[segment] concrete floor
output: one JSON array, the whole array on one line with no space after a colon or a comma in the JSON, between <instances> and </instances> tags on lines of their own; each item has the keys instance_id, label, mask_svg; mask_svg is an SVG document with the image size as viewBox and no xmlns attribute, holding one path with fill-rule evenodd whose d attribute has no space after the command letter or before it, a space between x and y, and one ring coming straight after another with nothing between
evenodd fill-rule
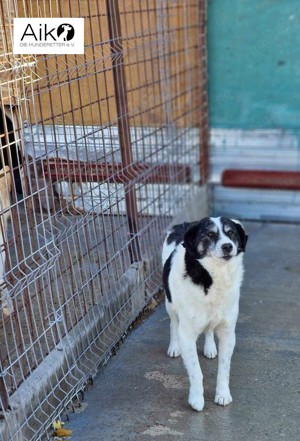
<instances>
[{"instance_id":1,"label":"concrete floor","mask_svg":"<svg viewBox=\"0 0 300 441\"><path fill-rule=\"evenodd\" d=\"M217 360L206 360L202 354L201 337L199 341L199 355L204 377L206 405L202 413L195 412L187 404L188 386L187 377L181 359L171 359L166 356L169 333L169 322L163 305L159 306L153 314L130 335L117 354L99 374L92 389L86 393L82 413L71 415L66 427L73 429L72 441L116 441L151 441L193 440L197 441L300 440L300 240L300 226L276 224L247 223L247 229L250 237L245 258L246 271L240 303L240 313L237 329L237 344L232 363L231 380L232 404L224 408L213 403L216 376Z\"/></svg>"}]
</instances>

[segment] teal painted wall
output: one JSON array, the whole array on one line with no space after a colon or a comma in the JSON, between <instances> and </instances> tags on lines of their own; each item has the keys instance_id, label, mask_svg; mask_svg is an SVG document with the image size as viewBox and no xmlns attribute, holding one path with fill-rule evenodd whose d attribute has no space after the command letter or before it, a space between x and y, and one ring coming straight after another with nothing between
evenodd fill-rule
<instances>
[{"instance_id":1,"label":"teal painted wall","mask_svg":"<svg viewBox=\"0 0 300 441\"><path fill-rule=\"evenodd\" d=\"M248 128L275 128L296 130L300 128L300 0L208 0L208 60L210 127L250 129Z\"/></svg>"}]
</instances>

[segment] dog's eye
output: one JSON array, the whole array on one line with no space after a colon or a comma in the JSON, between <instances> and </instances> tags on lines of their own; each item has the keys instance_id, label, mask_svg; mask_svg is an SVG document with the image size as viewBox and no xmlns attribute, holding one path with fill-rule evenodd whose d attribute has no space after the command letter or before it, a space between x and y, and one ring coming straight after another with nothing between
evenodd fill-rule
<instances>
[{"instance_id":1,"label":"dog's eye","mask_svg":"<svg viewBox=\"0 0 300 441\"><path fill-rule=\"evenodd\" d=\"M216 233L212 231L209 231L211 232L207 232L209 233L207 234L209 238L214 239L216 237Z\"/></svg>"},{"instance_id":2,"label":"dog's eye","mask_svg":"<svg viewBox=\"0 0 300 441\"><path fill-rule=\"evenodd\" d=\"M227 233L227 234L229 237L233 237L234 235L235 234L233 230L229 230Z\"/></svg>"}]
</instances>

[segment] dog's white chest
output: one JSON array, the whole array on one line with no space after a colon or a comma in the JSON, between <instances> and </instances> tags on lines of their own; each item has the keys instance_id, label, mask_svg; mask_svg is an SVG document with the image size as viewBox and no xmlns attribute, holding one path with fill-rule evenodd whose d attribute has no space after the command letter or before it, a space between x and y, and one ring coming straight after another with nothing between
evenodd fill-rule
<instances>
[{"instance_id":1,"label":"dog's white chest","mask_svg":"<svg viewBox=\"0 0 300 441\"><path fill-rule=\"evenodd\" d=\"M213 329L217 327L220 323L231 321L232 316L237 314L239 298L239 290L242 277L242 272L237 268L232 268L232 271L228 271L228 265L224 266L209 268L209 272L212 278L212 284L206 293L201 285L196 285L190 280L184 279L179 276L174 278L175 285L172 290L174 294L173 299L179 316L191 324L196 333L200 333L207 327Z\"/></svg>"}]
</instances>

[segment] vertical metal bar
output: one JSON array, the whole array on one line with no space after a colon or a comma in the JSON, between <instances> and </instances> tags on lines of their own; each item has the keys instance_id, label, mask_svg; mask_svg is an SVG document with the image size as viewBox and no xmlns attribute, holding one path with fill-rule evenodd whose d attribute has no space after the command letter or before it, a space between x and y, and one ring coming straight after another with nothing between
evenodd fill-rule
<instances>
[{"instance_id":1,"label":"vertical metal bar","mask_svg":"<svg viewBox=\"0 0 300 441\"><path fill-rule=\"evenodd\" d=\"M118 0L106 0L107 16L111 50L112 56L112 67L114 84L117 115L118 132L121 152L122 165L125 168L132 164L133 160L132 153L130 128L128 114L127 95L122 40L121 24ZM130 253L131 261L137 261L141 259L139 240L137 236L138 229L137 218L137 204L135 187L133 183L124 184L125 193L126 211L128 223L129 233L132 240L130 246Z\"/></svg>"},{"instance_id":2,"label":"vertical metal bar","mask_svg":"<svg viewBox=\"0 0 300 441\"><path fill-rule=\"evenodd\" d=\"M200 114L200 179L201 186L208 182L209 175L209 139L208 116L207 82L207 40L206 36L207 26L207 0L199 0L199 59L200 81L200 100L199 104Z\"/></svg>"},{"instance_id":3,"label":"vertical metal bar","mask_svg":"<svg viewBox=\"0 0 300 441\"><path fill-rule=\"evenodd\" d=\"M0 371L1 369L0 376L0 396L1 400L0 405L0 410L4 411L9 409L9 399L7 390L5 384L3 376L3 370L2 366L1 357L0 358Z\"/></svg>"}]
</instances>

